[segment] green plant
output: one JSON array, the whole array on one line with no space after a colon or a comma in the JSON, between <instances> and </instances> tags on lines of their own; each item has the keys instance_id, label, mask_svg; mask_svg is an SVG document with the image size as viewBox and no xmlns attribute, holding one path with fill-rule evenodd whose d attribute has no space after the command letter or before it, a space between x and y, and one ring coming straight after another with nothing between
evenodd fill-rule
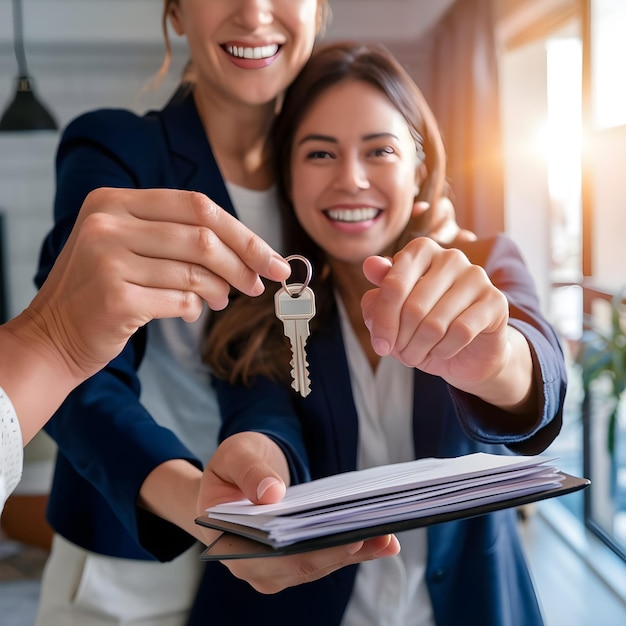
<instances>
[{"instance_id":1,"label":"green plant","mask_svg":"<svg viewBox=\"0 0 626 626\"><path fill-rule=\"evenodd\" d=\"M611 399L613 406L609 417L607 439L608 452L614 457L619 413L620 399L626 388L626 334L624 327L626 316L626 307L624 302L626 297L626 286L611 299L611 307L610 326L608 330L593 328L584 332L576 360L581 365L582 383L585 394L589 394L591 383L602 376L608 376L611 381Z\"/></svg>"}]
</instances>

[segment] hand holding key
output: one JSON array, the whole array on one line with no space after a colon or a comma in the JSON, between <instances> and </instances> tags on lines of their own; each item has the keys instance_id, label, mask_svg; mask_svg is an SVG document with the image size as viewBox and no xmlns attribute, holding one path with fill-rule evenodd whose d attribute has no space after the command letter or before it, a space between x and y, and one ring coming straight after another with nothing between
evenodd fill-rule
<instances>
[{"instance_id":1,"label":"hand holding key","mask_svg":"<svg viewBox=\"0 0 626 626\"><path fill-rule=\"evenodd\" d=\"M315 299L313 291L308 287L312 273L312 268L308 259L299 255L286 256L286 261L301 260L307 266L307 275L304 283L293 283L288 286L284 280L282 286L275 295L275 308L277 317L283 322L285 335L290 339L291 343L292 358L291 362L292 388L305 398L310 392L310 382L306 357L305 347L309 334L309 321L315 314Z\"/></svg>"}]
</instances>

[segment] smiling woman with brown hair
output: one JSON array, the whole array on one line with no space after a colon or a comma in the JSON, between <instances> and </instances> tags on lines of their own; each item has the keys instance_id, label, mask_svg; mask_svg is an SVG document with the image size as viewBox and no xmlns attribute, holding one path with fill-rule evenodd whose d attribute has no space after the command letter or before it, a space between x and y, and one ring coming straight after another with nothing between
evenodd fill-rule
<instances>
[{"instance_id":1,"label":"smiling woman with brown hair","mask_svg":"<svg viewBox=\"0 0 626 626\"><path fill-rule=\"evenodd\" d=\"M269 296L256 299L238 298L227 315L216 314L208 331L205 355L216 373L226 380L215 380L224 422L221 433L227 442L243 431L255 431L280 443L297 479L301 475L317 478L348 471L427 457L454 457L476 452L534 454L546 449L560 430L566 385L565 363L556 333L542 315L531 278L515 244L504 235L443 247L430 238L423 201L434 204L445 190L445 155L435 119L412 79L383 47L338 42L317 50L288 91L275 126L276 163L286 251L306 256L313 265L312 287L318 306L307 344L311 392L303 398L290 389L288 348ZM199 625L208 611L231 616L233 623L252 624L256 615L270 615L272 624L299 625L359 626L389 624L420 626L541 626L542 618L517 531L516 511L510 510L400 533L401 553L338 571L319 581L262 598L235 580L218 564L209 563L190 623Z\"/></svg>"}]
</instances>

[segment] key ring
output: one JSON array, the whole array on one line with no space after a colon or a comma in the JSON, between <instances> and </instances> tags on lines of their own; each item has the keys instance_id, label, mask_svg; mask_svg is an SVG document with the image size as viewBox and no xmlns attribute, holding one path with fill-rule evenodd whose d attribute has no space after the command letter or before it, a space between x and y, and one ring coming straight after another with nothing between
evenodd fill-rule
<instances>
[{"instance_id":1,"label":"key ring","mask_svg":"<svg viewBox=\"0 0 626 626\"><path fill-rule=\"evenodd\" d=\"M282 285L286 292L293 298L298 298L304 291L308 286L312 276L312 266L309 260L305 257L301 255L291 255L285 258L286 261L289 262L293 260L298 260L305 264L307 271L305 281L297 292L295 291L292 292L288 287L285 280L282 281Z\"/></svg>"}]
</instances>

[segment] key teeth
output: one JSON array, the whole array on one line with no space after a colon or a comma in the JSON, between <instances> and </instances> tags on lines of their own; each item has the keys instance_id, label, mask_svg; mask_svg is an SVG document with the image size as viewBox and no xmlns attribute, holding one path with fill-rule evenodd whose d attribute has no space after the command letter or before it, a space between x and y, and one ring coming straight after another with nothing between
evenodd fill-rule
<instances>
[{"instance_id":1,"label":"key teeth","mask_svg":"<svg viewBox=\"0 0 626 626\"><path fill-rule=\"evenodd\" d=\"M290 366L294 369L295 369L296 359L295 352L293 348L292 348L291 352L292 356L292 358L290 362ZM308 367L309 363L305 352L305 355L303 359L303 364Z\"/></svg>"},{"instance_id":2,"label":"key teeth","mask_svg":"<svg viewBox=\"0 0 626 626\"><path fill-rule=\"evenodd\" d=\"M291 387L297 392L304 398L304 397L308 396L311 390L310 385L310 380L307 375L305 382L305 387L302 389L300 389L296 377L294 376L294 372L292 372L292 382Z\"/></svg>"},{"instance_id":3,"label":"key teeth","mask_svg":"<svg viewBox=\"0 0 626 626\"><path fill-rule=\"evenodd\" d=\"M299 380L296 374L296 369L293 364L293 360L291 363L292 367L290 374L291 374L292 381L291 386L296 392L300 392L301 391L299 387Z\"/></svg>"},{"instance_id":4,"label":"key teeth","mask_svg":"<svg viewBox=\"0 0 626 626\"><path fill-rule=\"evenodd\" d=\"M305 383L304 388L301 389L299 383L299 378L296 371L296 359L294 350L292 348L292 358L290 362L291 370L290 374L292 379L291 387L303 397L309 396L310 390L310 379L308 371L308 366L309 364L305 354L303 361L303 365L305 369L304 378L303 382Z\"/></svg>"}]
</instances>

